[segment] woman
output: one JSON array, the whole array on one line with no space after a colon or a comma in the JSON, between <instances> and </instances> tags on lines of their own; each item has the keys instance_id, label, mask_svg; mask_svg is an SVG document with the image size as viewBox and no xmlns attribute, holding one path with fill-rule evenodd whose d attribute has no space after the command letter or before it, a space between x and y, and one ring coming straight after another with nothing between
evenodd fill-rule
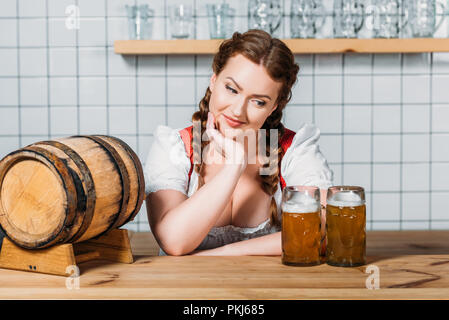
<instances>
[{"instance_id":1,"label":"woman","mask_svg":"<svg viewBox=\"0 0 449 320\"><path fill-rule=\"evenodd\" d=\"M332 173L317 146L320 131L312 125L303 125L296 134L281 124L283 111L291 96L291 89L296 80L299 67L295 62L293 54L284 43L261 30L250 30L242 34L235 32L232 38L223 42L213 60L213 72L206 93L192 119L194 123L200 123L199 131L187 126L183 131L160 125L156 130L154 142L148 156L145 168L148 217L151 229L161 249L160 254L179 255L281 255L281 187L287 185L314 185L320 187L323 195L332 183ZM276 163L269 161L262 162L255 154L262 151L257 146L257 153L249 152L253 143L240 137L252 132L258 139L265 139L266 151ZM271 150L270 137L274 132L278 133L280 145ZM266 168L275 168L268 174L260 174ZM322 235L325 229L322 223Z\"/></svg>"}]
</instances>

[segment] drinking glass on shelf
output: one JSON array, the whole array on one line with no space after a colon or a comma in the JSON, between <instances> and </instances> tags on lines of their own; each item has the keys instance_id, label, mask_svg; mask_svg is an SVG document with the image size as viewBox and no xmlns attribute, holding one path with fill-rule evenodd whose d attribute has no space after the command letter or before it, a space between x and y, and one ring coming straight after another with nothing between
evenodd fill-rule
<instances>
[{"instance_id":1,"label":"drinking glass on shelf","mask_svg":"<svg viewBox=\"0 0 449 320\"><path fill-rule=\"evenodd\" d=\"M333 24L334 34L334 38L356 38L358 33L363 26L365 17L364 6L360 0L334 0Z\"/></svg>"},{"instance_id":2,"label":"drinking glass on shelf","mask_svg":"<svg viewBox=\"0 0 449 320\"><path fill-rule=\"evenodd\" d=\"M401 31L407 24L408 20L406 19L402 20L402 7L399 0L372 0L372 7L371 5L373 16L372 25L373 33L373 37L378 38L398 38Z\"/></svg>"},{"instance_id":3,"label":"drinking glass on shelf","mask_svg":"<svg viewBox=\"0 0 449 320\"><path fill-rule=\"evenodd\" d=\"M364 189L356 186L333 186L328 189L326 211L326 239L327 243L326 252L327 264L335 266L352 267L366 264L366 210Z\"/></svg>"},{"instance_id":4,"label":"drinking glass on shelf","mask_svg":"<svg viewBox=\"0 0 449 320\"><path fill-rule=\"evenodd\" d=\"M230 7L227 3L222 3L220 4L207 4L206 6L209 19L210 39L222 39L227 38L231 36L234 30L234 23L235 9Z\"/></svg>"},{"instance_id":5,"label":"drinking glass on shelf","mask_svg":"<svg viewBox=\"0 0 449 320\"><path fill-rule=\"evenodd\" d=\"M186 39L192 36L193 32L193 8L191 5L181 4L176 4L169 7L170 27L171 33L171 37L175 39Z\"/></svg>"},{"instance_id":6,"label":"drinking glass on shelf","mask_svg":"<svg viewBox=\"0 0 449 320\"><path fill-rule=\"evenodd\" d=\"M444 20L445 9L445 5L441 2L434 0L409 0L406 4L406 11L408 16L409 24L411 31L413 37L433 37L434 33L438 30ZM437 23L437 11L438 7L441 10L440 19Z\"/></svg>"},{"instance_id":7,"label":"drinking glass on shelf","mask_svg":"<svg viewBox=\"0 0 449 320\"><path fill-rule=\"evenodd\" d=\"M281 22L282 16L282 12L280 0L248 0L248 29L260 29L265 31L273 35L275 31L279 28Z\"/></svg>"},{"instance_id":8,"label":"drinking glass on shelf","mask_svg":"<svg viewBox=\"0 0 449 320\"><path fill-rule=\"evenodd\" d=\"M308 186L289 186L283 189L281 208L282 210L282 229L281 233L282 243L282 263L286 265L301 266L308 266L320 264L321 234L321 219L320 192L318 187Z\"/></svg>"},{"instance_id":9,"label":"drinking glass on shelf","mask_svg":"<svg viewBox=\"0 0 449 320\"><path fill-rule=\"evenodd\" d=\"M152 34L152 27L153 21L149 18L154 16L154 10L150 9L147 5L125 5L126 10L128 19L129 39L133 40L150 39Z\"/></svg>"},{"instance_id":10,"label":"drinking glass on shelf","mask_svg":"<svg viewBox=\"0 0 449 320\"><path fill-rule=\"evenodd\" d=\"M290 25L291 37L294 38L311 38L315 37L316 33L321 29L324 24L325 20L325 10L321 0L292 0L291 5L291 11L290 15L291 19Z\"/></svg>"}]
</instances>

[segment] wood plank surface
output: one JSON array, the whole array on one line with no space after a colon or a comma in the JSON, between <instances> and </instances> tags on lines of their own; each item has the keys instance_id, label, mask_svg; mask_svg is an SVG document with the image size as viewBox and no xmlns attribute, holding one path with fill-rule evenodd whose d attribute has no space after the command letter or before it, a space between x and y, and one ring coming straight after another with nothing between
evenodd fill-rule
<instances>
[{"instance_id":1,"label":"wood plank surface","mask_svg":"<svg viewBox=\"0 0 449 320\"><path fill-rule=\"evenodd\" d=\"M0 269L0 299L138 299L449 299L449 231L367 231L367 266L351 268L333 267L324 263L313 267L292 267L283 265L279 256L206 257L192 256L157 256L158 247L151 233L129 233L135 262L131 264L112 263L104 260L91 261L80 264L79 290L74 285L73 278L31 273L4 269ZM378 266L380 274L380 289L370 290L366 288L366 281L370 274L366 272L369 265Z\"/></svg>"}]
</instances>

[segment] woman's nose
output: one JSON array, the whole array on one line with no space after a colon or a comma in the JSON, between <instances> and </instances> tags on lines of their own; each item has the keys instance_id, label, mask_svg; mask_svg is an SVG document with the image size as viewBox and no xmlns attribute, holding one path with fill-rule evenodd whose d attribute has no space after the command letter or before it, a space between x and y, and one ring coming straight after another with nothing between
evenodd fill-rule
<instances>
[{"instance_id":1,"label":"woman's nose","mask_svg":"<svg viewBox=\"0 0 449 320\"><path fill-rule=\"evenodd\" d=\"M242 98L243 99L238 99L238 101L234 101L236 102L232 105L232 113L235 115L233 116L240 117L244 112L245 107L246 109L246 100Z\"/></svg>"}]
</instances>

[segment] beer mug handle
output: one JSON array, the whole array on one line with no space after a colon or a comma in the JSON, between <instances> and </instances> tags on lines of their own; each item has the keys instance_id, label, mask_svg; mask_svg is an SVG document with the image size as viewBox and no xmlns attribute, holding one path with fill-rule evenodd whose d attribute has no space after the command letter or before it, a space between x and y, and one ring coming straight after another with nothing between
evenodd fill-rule
<instances>
[{"instance_id":1,"label":"beer mug handle","mask_svg":"<svg viewBox=\"0 0 449 320\"><path fill-rule=\"evenodd\" d=\"M434 33L438 30L444 20L445 16L445 10L446 8L444 3L437 1L436 2L437 7L439 6L441 9L442 14L441 14L439 22L436 25L434 31ZM438 11L436 8L436 12Z\"/></svg>"},{"instance_id":2,"label":"beer mug handle","mask_svg":"<svg viewBox=\"0 0 449 320\"><path fill-rule=\"evenodd\" d=\"M320 1L317 5L317 6L315 9L315 15L318 16L318 19L316 19L316 24L315 26L317 31L321 29L324 25L326 18L325 9L322 3Z\"/></svg>"},{"instance_id":3,"label":"beer mug handle","mask_svg":"<svg viewBox=\"0 0 449 320\"><path fill-rule=\"evenodd\" d=\"M356 33L358 33L362 28L364 24L365 18L365 14L364 5L361 3L359 3L359 5L361 9L360 11L361 13L360 23L357 25L355 29Z\"/></svg>"}]
</instances>

